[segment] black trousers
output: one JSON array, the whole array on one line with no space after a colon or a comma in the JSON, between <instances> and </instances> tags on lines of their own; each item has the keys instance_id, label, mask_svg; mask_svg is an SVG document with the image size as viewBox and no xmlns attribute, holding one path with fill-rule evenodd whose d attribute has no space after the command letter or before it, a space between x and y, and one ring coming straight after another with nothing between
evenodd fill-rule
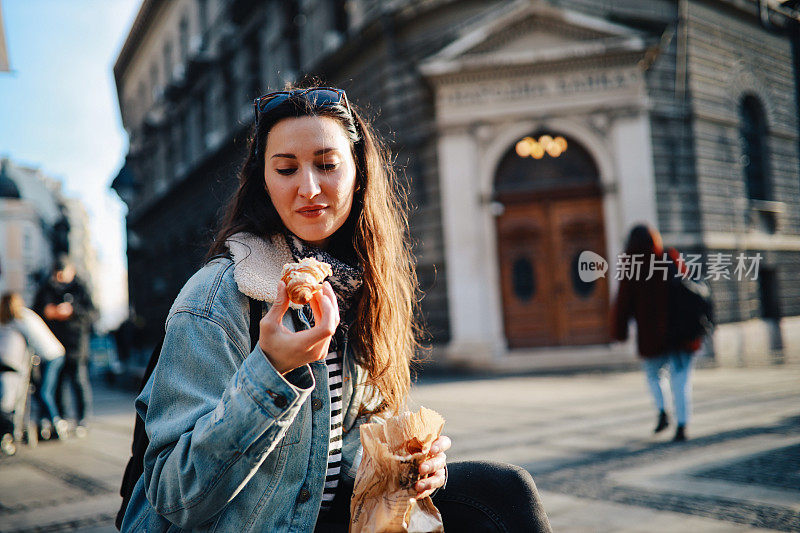
<instances>
[{"instance_id":1,"label":"black trousers","mask_svg":"<svg viewBox=\"0 0 800 533\"><path fill-rule=\"evenodd\" d=\"M91 384L89 379L88 366L88 360L67 358L61 371L56 392L56 400L57 406L62 418L67 418L67 413L65 412L64 397L68 389L71 393L75 414L78 423L85 423L85 418L91 413L92 397Z\"/></svg>"},{"instance_id":2,"label":"black trousers","mask_svg":"<svg viewBox=\"0 0 800 533\"><path fill-rule=\"evenodd\" d=\"M448 479L446 488L439 490L431 499L442 515L444 528L447 533L460 532L491 532L526 533L551 532L551 528L532 477L528 472L520 467L504 463L480 461L448 462ZM329 511L320 516L315 532L346 532L349 524L352 487L340 487Z\"/></svg>"}]
</instances>

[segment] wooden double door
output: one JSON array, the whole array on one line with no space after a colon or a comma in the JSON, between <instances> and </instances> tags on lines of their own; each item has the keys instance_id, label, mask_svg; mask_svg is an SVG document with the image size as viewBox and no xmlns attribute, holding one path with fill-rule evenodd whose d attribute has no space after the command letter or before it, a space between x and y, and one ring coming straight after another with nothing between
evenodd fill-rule
<instances>
[{"instance_id":1,"label":"wooden double door","mask_svg":"<svg viewBox=\"0 0 800 533\"><path fill-rule=\"evenodd\" d=\"M498 217L497 226L505 334L510 348L607 343L609 339L608 325L609 302L607 277L614 273L614 265L610 264L605 276L590 282L581 280L578 270L578 259L583 251L591 251L607 259L604 235L602 200L599 196L587 198L546 199L514 204L505 204L504 213Z\"/></svg>"}]
</instances>

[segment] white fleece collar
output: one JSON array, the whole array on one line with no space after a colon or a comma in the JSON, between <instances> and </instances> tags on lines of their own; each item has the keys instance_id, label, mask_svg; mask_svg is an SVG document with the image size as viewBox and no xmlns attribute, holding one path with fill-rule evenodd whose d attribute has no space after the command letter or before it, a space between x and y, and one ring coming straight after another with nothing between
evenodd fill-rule
<instances>
[{"instance_id":1,"label":"white fleece collar","mask_svg":"<svg viewBox=\"0 0 800 533\"><path fill-rule=\"evenodd\" d=\"M231 236L226 242L234 261L234 278L240 292L251 298L272 304L276 297L277 285L281 278L282 269L284 264L294 262L294 259L285 240L281 234L268 239L264 239L250 233L241 232ZM289 304L293 307L298 308L302 306Z\"/></svg>"}]
</instances>

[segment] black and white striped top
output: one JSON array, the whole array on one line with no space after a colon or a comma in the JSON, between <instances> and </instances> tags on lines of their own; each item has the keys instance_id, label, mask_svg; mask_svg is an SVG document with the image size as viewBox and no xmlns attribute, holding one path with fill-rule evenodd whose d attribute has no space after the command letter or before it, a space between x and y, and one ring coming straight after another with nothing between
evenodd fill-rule
<instances>
[{"instance_id":1,"label":"black and white striped top","mask_svg":"<svg viewBox=\"0 0 800 533\"><path fill-rule=\"evenodd\" d=\"M343 415L342 410L342 357L340 351L330 351L326 358L331 410L331 426L327 469L322 500L322 510L329 509L334 498L338 484L341 465Z\"/></svg>"}]
</instances>

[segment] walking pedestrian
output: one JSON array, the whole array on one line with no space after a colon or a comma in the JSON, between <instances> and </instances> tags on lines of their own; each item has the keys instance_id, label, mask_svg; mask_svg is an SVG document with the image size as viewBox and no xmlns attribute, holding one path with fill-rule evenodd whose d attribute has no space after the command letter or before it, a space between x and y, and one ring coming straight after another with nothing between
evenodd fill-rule
<instances>
[{"instance_id":1,"label":"walking pedestrian","mask_svg":"<svg viewBox=\"0 0 800 533\"><path fill-rule=\"evenodd\" d=\"M263 531L347 531L354 479L362 454L358 427L366 421L379 421L403 409L410 386L410 365L416 350L414 311L418 288L406 232L406 216L392 169L372 130L340 88L313 87L269 93L255 101L255 123L236 193L204 267L187 282L171 308L159 360L136 404L150 440L144 456L144 471L135 486L124 517L122 531L165 531L171 528L230 531L256 528ZM531 474L518 467L494 463L461 462L445 465L450 439L443 435L433 443L434 456L420 465L421 480L415 486L419 498L432 494L447 529L479 531L550 531ZM290 309L286 287L280 279L283 265L311 256L331 265L333 273L305 307ZM248 297L264 303L258 338L250 351Z\"/></svg>"},{"instance_id":2,"label":"walking pedestrian","mask_svg":"<svg viewBox=\"0 0 800 533\"><path fill-rule=\"evenodd\" d=\"M38 416L40 437L46 441L55 435L62 438L66 435L67 423L61 418L56 401L56 389L58 378L64 362L65 349L40 317L33 311L25 306L22 297L16 293L5 293L0 299L0 326L15 330L23 337L28 353L39 357L39 374L35 381L34 410ZM27 355L25 365L28 366ZM17 355L14 360L20 360ZM23 374L18 374L17 378Z\"/></svg>"},{"instance_id":3,"label":"walking pedestrian","mask_svg":"<svg viewBox=\"0 0 800 533\"><path fill-rule=\"evenodd\" d=\"M14 443L15 423L15 413L20 405L19 400L23 391L28 385L30 366L30 353L27 348L26 340L19 330L10 324L14 319L12 314L10 295L5 293L0 301L0 452L11 456L17 451Z\"/></svg>"},{"instance_id":4,"label":"walking pedestrian","mask_svg":"<svg viewBox=\"0 0 800 533\"><path fill-rule=\"evenodd\" d=\"M97 313L88 290L82 280L76 276L75 268L66 257L61 257L56 262L52 276L41 285L35 299L34 310L44 318L45 322L65 348L66 352L56 391L56 401L62 417L67 418L64 409L63 399L68 390L72 393L77 435L85 434L87 426L87 419L91 411L91 387L88 370L90 329L97 317Z\"/></svg>"},{"instance_id":5,"label":"walking pedestrian","mask_svg":"<svg viewBox=\"0 0 800 533\"><path fill-rule=\"evenodd\" d=\"M612 310L612 336L621 342L628 338L628 322L632 318L636 321L638 350L647 381L658 415L654 432L658 433L666 429L670 423L665 404L661 380L662 374L668 369L677 426L673 441L684 441L687 437L686 429L691 413L691 377L693 365L693 354L700 348L701 338L684 341L669 338L670 272L662 269L671 262L675 264L677 272L686 273L685 265L681 261L677 250L671 248L665 251L660 233L652 226L640 224L631 229L625 249L625 253L632 263L639 265L620 281L618 295Z\"/></svg>"}]
</instances>

